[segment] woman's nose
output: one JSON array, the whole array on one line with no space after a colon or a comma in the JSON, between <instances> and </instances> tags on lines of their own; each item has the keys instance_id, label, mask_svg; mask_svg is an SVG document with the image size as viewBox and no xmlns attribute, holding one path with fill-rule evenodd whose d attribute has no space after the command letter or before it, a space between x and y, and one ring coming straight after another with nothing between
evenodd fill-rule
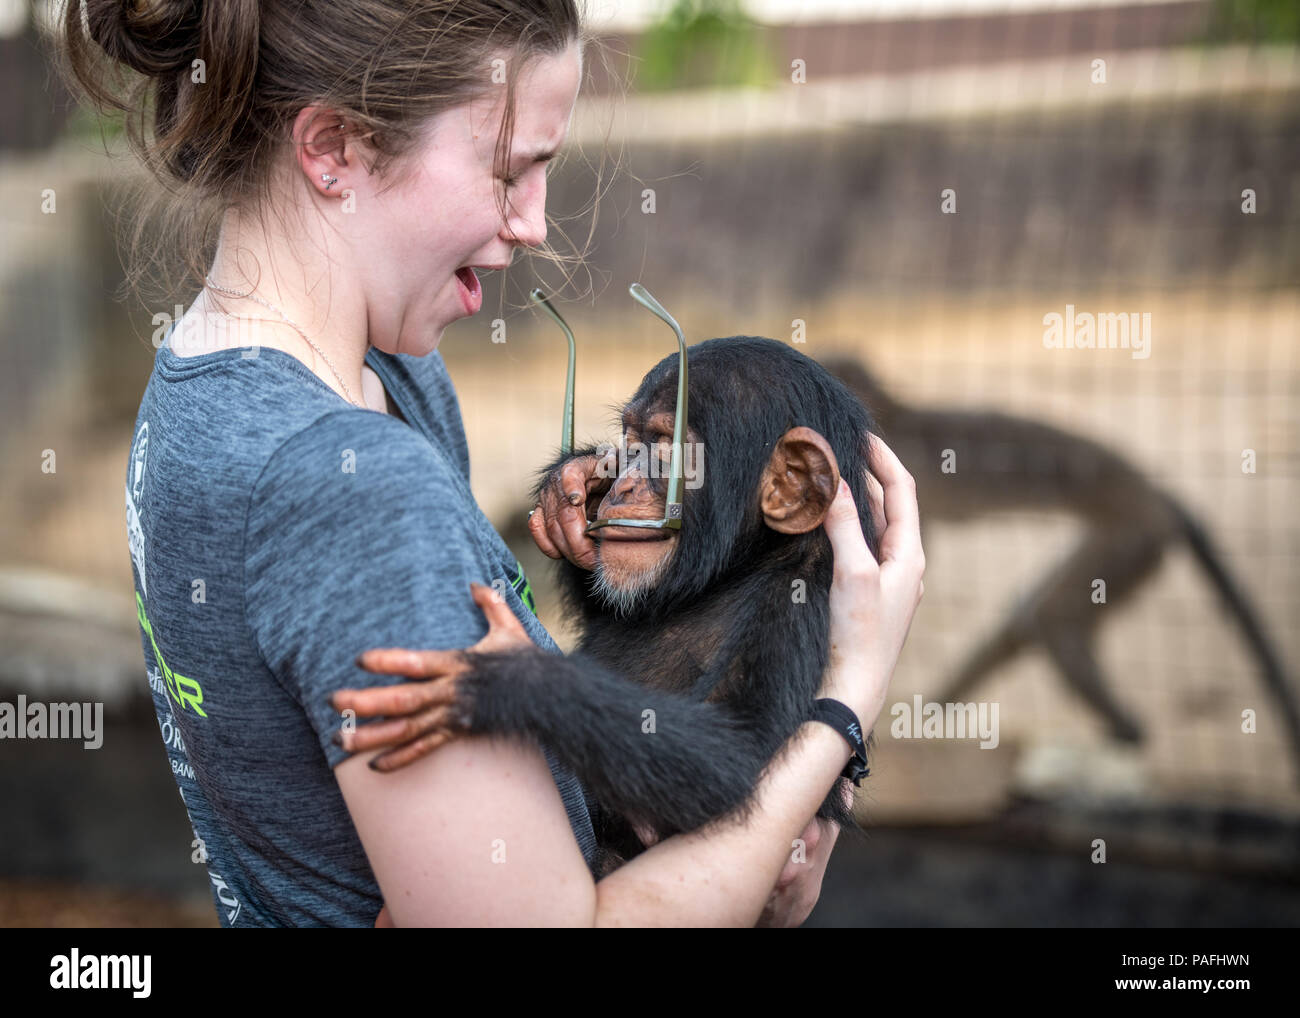
<instances>
[{"instance_id":1,"label":"woman's nose","mask_svg":"<svg viewBox=\"0 0 1300 1018\"><path fill-rule=\"evenodd\" d=\"M503 237L516 243L531 247L538 247L546 241L547 227L545 216L546 198L546 186L544 176L540 185L530 190L521 203L516 203L503 229Z\"/></svg>"}]
</instances>

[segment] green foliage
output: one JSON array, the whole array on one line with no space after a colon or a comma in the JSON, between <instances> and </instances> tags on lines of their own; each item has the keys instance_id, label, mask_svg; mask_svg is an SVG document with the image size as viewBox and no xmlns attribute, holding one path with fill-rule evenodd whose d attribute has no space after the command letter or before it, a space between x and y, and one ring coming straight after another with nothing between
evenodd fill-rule
<instances>
[{"instance_id":1,"label":"green foliage","mask_svg":"<svg viewBox=\"0 0 1300 1018\"><path fill-rule=\"evenodd\" d=\"M1262 43L1300 42L1300 0L1215 0L1207 33L1207 41L1219 42L1232 41L1248 41Z\"/></svg>"},{"instance_id":2,"label":"green foliage","mask_svg":"<svg viewBox=\"0 0 1300 1018\"><path fill-rule=\"evenodd\" d=\"M689 87L760 86L772 81L776 60L762 38L764 30L744 12L738 0L674 0L664 16L646 31L636 54L638 60L635 83L639 91L658 91Z\"/></svg>"},{"instance_id":3,"label":"green foliage","mask_svg":"<svg viewBox=\"0 0 1300 1018\"><path fill-rule=\"evenodd\" d=\"M84 106L78 105L71 113L63 128L64 135L77 141L111 142L124 132L124 122L122 113L106 114L102 115Z\"/></svg>"}]
</instances>

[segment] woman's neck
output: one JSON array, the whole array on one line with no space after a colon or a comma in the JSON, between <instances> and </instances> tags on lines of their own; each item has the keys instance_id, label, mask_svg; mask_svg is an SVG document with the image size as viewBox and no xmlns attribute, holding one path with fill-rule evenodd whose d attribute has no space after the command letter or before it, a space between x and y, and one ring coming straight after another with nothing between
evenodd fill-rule
<instances>
[{"instance_id":1,"label":"woman's neck","mask_svg":"<svg viewBox=\"0 0 1300 1018\"><path fill-rule=\"evenodd\" d=\"M342 397L364 404L363 369L369 334L364 295L344 266L326 264L330 251L311 244L288 245L282 238L243 226L232 211L223 224L221 238L208 278L220 287L246 296L235 297L207 286L196 298L176 331L172 349L178 356L192 356L227 347L264 346L278 349L300 360ZM384 410L383 400L375 409Z\"/></svg>"}]
</instances>

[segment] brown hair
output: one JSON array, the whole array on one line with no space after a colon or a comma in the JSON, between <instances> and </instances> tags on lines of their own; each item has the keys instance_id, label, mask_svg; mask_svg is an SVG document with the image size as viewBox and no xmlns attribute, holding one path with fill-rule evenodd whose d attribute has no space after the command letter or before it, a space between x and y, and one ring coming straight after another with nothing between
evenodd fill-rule
<instances>
[{"instance_id":1,"label":"brown hair","mask_svg":"<svg viewBox=\"0 0 1300 1018\"><path fill-rule=\"evenodd\" d=\"M230 207L264 217L274 168L289 140L289 128L303 107L318 104L337 111L375 155L369 167L391 186L401 179L424 124L439 113L484 97L497 88L488 75L493 54L507 51L505 111L495 153L495 173L505 176L513 134L517 79L535 57L562 53L575 40L588 52L592 39L573 0L69 0L60 33L61 69L72 90L104 113L123 112L128 145L163 188L142 188L130 198L137 203L124 284L146 302L156 268L157 298L171 304L187 283L201 288L220 219ZM552 264L582 263L585 251L563 256L547 242L536 251ZM177 263L185 267L184 279L173 279ZM158 229L151 239L147 226L157 218Z\"/></svg>"}]
</instances>

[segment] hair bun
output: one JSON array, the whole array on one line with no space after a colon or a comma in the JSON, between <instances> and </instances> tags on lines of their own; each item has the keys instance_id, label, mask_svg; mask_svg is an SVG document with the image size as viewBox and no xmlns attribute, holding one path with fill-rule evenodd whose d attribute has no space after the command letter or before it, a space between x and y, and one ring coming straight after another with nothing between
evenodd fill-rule
<instances>
[{"instance_id":1,"label":"hair bun","mask_svg":"<svg viewBox=\"0 0 1300 1018\"><path fill-rule=\"evenodd\" d=\"M86 23L89 35L114 59L145 75L154 76L187 68L199 49L204 0L85 0Z\"/></svg>"}]
</instances>

